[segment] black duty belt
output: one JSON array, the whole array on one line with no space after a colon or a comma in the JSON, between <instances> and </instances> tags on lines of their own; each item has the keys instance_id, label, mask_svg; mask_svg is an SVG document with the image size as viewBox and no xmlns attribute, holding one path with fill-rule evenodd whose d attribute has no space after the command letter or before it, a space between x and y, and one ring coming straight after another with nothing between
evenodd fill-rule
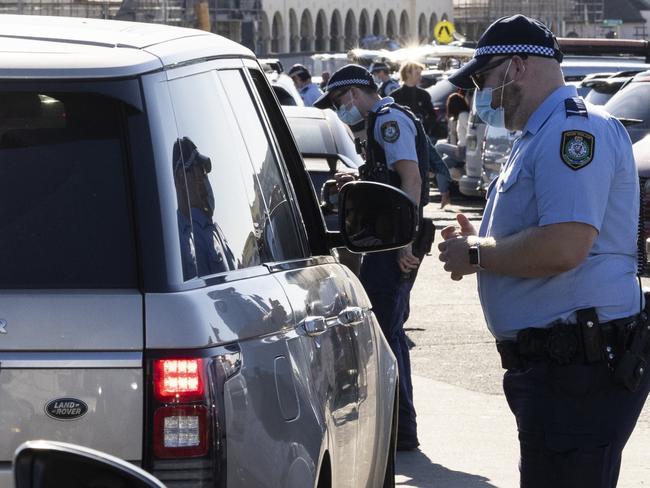
<instances>
[{"instance_id":1,"label":"black duty belt","mask_svg":"<svg viewBox=\"0 0 650 488\"><path fill-rule=\"evenodd\" d=\"M559 364L607 362L614 366L626 351L630 339L638 328L647 328L645 313L603 323L599 323L594 308L578 311L578 323L573 324L559 323L543 328L526 328L518 332L516 341L497 341L497 349L501 357L501 361L503 369L521 369L531 362L549 360ZM643 349L647 350L650 344L644 344Z\"/></svg>"}]
</instances>

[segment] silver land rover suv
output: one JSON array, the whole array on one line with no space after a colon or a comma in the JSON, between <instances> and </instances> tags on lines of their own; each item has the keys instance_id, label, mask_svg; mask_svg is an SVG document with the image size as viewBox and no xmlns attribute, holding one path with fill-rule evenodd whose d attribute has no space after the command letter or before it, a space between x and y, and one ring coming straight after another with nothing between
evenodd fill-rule
<instances>
[{"instance_id":1,"label":"silver land rover suv","mask_svg":"<svg viewBox=\"0 0 650 488\"><path fill-rule=\"evenodd\" d=\"M10 464L16 446L32 438L65 441L104 451L144 467L170 487L392 487L397 375L395 361L374 317L367 296L356 277L329 253L345 243L358 252L392 248L409 243L415 223L414 207L398 189L363 183L350 183L339 197L342 232L327 232L311 183L277 100L253 54L238 44L202 31L124 22L30 16L0 16L0 435L0 488L12 487Z\"/></svg>"}]
</instances>

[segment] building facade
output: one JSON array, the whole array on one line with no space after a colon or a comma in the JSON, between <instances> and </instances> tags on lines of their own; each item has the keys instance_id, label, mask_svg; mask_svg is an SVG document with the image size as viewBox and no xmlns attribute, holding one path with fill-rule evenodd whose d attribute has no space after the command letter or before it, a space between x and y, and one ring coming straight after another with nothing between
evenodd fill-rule
<instances>
[{"instance_id":1,"label":"building facade","mask_svg":"<svg viewBox=\"0 0 650 488\"><path fill-rule=\"evenodd\" d=\"M381 0L372 1L368 0L331 0L327 2L320 0L262 0L262 10L258 22L256 51L261 54L311 52L340 52L357 46L360 39L370 36L382 36L405 43L431 42L434 26L441 20L453 20L453 0L401 0L397 1Z\"/></svg>"}]
</instances>

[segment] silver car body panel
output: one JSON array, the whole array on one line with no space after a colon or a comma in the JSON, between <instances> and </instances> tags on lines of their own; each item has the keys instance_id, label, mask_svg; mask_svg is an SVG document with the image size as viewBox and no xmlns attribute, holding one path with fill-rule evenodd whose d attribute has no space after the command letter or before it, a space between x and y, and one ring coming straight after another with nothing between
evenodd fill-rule
<instances>
[{"instance_id":1,"label":"silver car body panel","mask_svg":"<svg viewBox=\"0 0 650 488\"><path fill-rule=\"evenodd\" d=\"M53 17L32 15L0 15L0 38L2 42L0 53L0 78L39 78L94 79L132 76L158 70L170 65L212 57L217 53L253 58L253 53L241 45L222 37L199 30L153 24L80 18Z\"/></svg>"},{"instance_id":2,"label":"silver car body panel","mask_svg":"<svg viewBox=\"0 0 650 488\"><path fill-rule=\"evenodd\" d=\"M5 351L85 351L105 350L116 351L140 351L143 345L142 330L142 297L139 292L127 290L82 290L30 291L4 290L0 296L0 318L6 321L6 334L0 334L0 350Z\"/></svg>"}]
</instances>

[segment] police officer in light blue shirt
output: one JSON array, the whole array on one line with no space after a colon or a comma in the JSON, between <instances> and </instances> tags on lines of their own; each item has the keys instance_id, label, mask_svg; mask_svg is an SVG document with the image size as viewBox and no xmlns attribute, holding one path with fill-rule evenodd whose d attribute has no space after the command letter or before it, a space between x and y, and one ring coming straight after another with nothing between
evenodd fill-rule
<instances>
[{"instance_id":1,"label":"police officer in light blue shirt","mask_svg":"<svg viewBox=\"0 0 650 488\"><path fill-rule=\"evenodd\" d=\"M517 421L521 451L521 488L569 487L573 488L616 487L623 450L650 390L650 374L645 374L646 361L650 359L650 331L637 278L637 228L639 216L639 185L629 137L621 123L602 110L584 103L573 87L565 86L559 64L563 56L553 35L541 22L519 15L497 19L480 38L473 59L449 78L451 82L465 89L475 85L477 112L488 124L522 131L498 177L487 191L488 200L478 235L464 214L457 217L459 226L443 229L440 259L455 281L476 272L480 299L488 327L496 339L505 373L504 392Z\"/></svg>"},{"instance_id":2,"label":"police officer in light blue shirt","mask_svg":"<svg viewBox=\"0 0 650 488\"><path fill-rule=\"evenodd\" d=\"M428 168L428 145L422 124L408 109L396 105L391 97L379 98L377 87L370 73L360 65L347 65L336 71L329 80L326 91L314 106L321 108L334 108L338 116L344 123L354 126L365 120L366 136L365 164L361 173L361 179L389 184L401 189L417 203L422 217L422 208L428 201L428 189L426 175ZM399 376L399 413L397 439L397 450L414 450L419 444L411 378L409 349L403 326L408 317L411 289L423 254L410 246L402 249L364 255L359 277L372 303L373 311L397 361Z\"/></svg>"},{"instance_id":3,"label":"police officer in light blue shirt","mask_svg":"<svg viewBox=\"0 0 650 488\"><path fill-rule=\"evenodd\" d=\"M296 88L304 102L305 106L313 106L314 103L323 93L317 85L313 83L311 75L308 69L303 64L294 64L287 73L292 79Z\"/></svg>"}]
</instances>

